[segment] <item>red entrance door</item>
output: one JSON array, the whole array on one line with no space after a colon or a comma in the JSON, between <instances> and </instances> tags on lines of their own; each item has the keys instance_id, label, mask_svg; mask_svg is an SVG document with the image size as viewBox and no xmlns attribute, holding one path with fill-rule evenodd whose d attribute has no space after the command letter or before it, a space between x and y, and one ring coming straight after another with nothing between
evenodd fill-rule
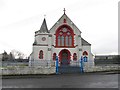
<instances>
[{"instance_id":1,"label":"red entrance door","mask_svg":"<svg viewBox=\"0 0 120 90\"><path fill-rule=\"evenodd\" d=\"M63 65L67 65L68 63L68 53L67 52L63 52L62 55L62 59L61 64Z\"/></svg>"},{"instance_id":2,"label":"red entrance door","mask_svg":"<svg viewBox=\"0 0 120 90\"><path fill-rule=\"evenodd\" d=\"M70 52L67 50L65 49L61 51L59 57L60 55L60 59L61 65L68 65L70 62Z\"/></svg>"}]
</instances>

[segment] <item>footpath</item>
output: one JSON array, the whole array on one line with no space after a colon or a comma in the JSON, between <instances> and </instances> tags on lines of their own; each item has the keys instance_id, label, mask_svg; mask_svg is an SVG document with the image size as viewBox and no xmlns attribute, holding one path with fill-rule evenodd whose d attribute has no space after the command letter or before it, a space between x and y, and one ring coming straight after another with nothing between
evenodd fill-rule
<instances>
[{"instance_id":1,"label":"footpath","mask_svg":"<svg viewBox=\"0 0 120 90\"><path fill-rule=\"evenodd\" d=\"M77 75L81 76L84 75L103 75L116 74L120 74L120 71L110 71L106 72L92 72L78 73L69 73L59 74L61 73L55 74L31 74L27 75L29 74L19 75L2 75L2 79L14 79L14 78L16 79L19 78L17 79L22 78L48 78L56 76L61 76L59 77L64 76L69 76L74 75L72 76Z\"/></svg>"}]
</instances>

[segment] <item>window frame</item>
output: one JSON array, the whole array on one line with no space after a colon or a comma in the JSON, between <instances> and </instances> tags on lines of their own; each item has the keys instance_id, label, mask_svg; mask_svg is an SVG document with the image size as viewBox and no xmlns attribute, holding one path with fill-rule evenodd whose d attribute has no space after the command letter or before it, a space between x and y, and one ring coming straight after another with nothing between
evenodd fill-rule
<instances>
[{"instance_id":1,"label":"window frame","mask_svg":"<svg viewBox=\"0 0 120 90\"><path fill-rule=\"evenodd\" d=\"M53 61L56 61L56 53L53 53Z\"/></svg>"},{"instance_id":2,"label":"window frame","mask_svg":"<svg viewBox=\"0 0 120 90\"><path fill-rule=\"evenodd\" d=\"M55 47L60 47L58 48L62 47L61 48L65 47L70 48L75 47L74 44L74 35L75 35L72 28L70 26L66 25L61 25L56 31L56 35L55 33L56 37L56 43ZM67 40L66 37L68 37L68 41L65 40ZM66 32L65 30L66 28ZM64 38L63 39L63 37L64 37ZM70 39L70 37L71 37L71 38ZM63 41L62 42L62 40L63 40ZM71 43L70 44L70 42L71 42ZM67 44L66 45L66 43L67 43Z\"/></svg>"},{"instance_id":3,"label":"window frame","mask_svg":"<svg viewBox=\"0 0 120 90\"><path fill-rule=\"evenodd\" d=\"M73 61L77 61L77 54L75 53L73 53Z\"/></svg>"},{"instance_id":4,"label":"window frame","mask_svg":"<svg viewBox=\"0 0 120 90\"><path fill-rule=\"evenodd\" d=\"M39 53L39 59L43 59L43 50L40 50Z\"/></svg>"}]
</instances>

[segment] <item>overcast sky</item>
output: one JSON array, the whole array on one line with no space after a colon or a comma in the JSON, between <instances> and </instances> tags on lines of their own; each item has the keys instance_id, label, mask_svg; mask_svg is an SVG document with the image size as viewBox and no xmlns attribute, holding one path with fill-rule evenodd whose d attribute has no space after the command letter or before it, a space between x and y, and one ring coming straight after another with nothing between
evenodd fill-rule
<instances>
[{"instance_id":1,"label":"overcast sky","mask_svg":"<svg viewBox=\"0 0 120 90\"><path fill-rule=\"evenodd\" d=\"M63 14L63 8L66 8L66 13L68 16L76 25L82 32L82 37L90 43L92 44L91 49L92 47L92 52L94 55L99 54L117 54L118 50L118 1L120 0L0 0L0 53L3 53L5 49L8 53L12 50L15 49L24 53L28 56L32 51L32 45L34 41L34 32L38 30L39 30L44 18L44 15L46 15L46 19L48 27L49 30Z\"/></svg>"}]
</instances>

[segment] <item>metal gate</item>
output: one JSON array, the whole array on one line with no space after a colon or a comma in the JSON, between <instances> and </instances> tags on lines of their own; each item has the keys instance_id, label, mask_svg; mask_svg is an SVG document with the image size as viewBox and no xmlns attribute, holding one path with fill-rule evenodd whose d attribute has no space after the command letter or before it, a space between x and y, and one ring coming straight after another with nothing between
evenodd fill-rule
<instances>
[{"instance_id":1,"label":"metal gate","mask_svg":"<svg viewBox=\"0 0 120 90\"><path fill-rule=\"evenodd\" d=\"M62 64L59 65L59 61L57 56L56 58L56 74L60 74L69 73L83 73L84 72L83 67L83 60L82 56L81 59L74 63L73 62L67 63L65 62L67 61L63 60ZM64 63L63 64L63 62L64 62Z\"/></svg>"},{"instance_id":2,"label":"metal gate","mask_svg":"<svg viewBox=\"0 0 120 90\"><path fill-rule=\"evenodd\" d=\"M71 66L68 65L64 66L60 66L58 67L58 71L60 74L71 73L80 73L80 67L76 66Z\"/></svg>"}]
</instances>

